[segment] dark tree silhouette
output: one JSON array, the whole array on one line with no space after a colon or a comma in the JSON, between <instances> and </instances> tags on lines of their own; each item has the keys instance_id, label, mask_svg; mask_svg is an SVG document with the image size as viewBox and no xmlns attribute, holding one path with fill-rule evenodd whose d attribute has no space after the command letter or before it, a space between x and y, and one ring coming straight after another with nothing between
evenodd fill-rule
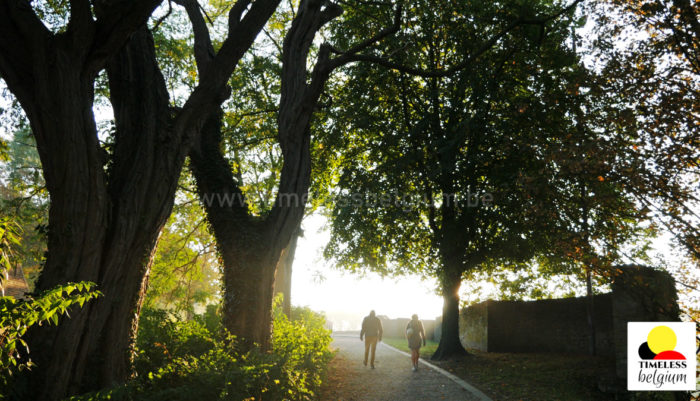
<instances>
[{"instance_id":1,"label":"dark tree silhouette","mask_svg":"<svg viewBox=\"0 0 700 401\"><path fill-rule=\"evenodd\" d=\"M178 179L191 141L211 109L216 109L227 94L222 89L238 62L278 5L278 0L241 0L234 4L229 15L229 33L208 69L201 74L199 84L181 109L174 112L170 109L167 89L155 58L154 42L145 22L161 0L101 2L71 1L69 23L55 34L43 24L28 1L8 0L0 3L0 73L26 113L35 137L50 198L48 248L47 260L37 284L37 291L70 281L94 281L105 296L65 319L55 328L43 327L31 333L30 349L37 367L30 373L31 385L21 397L33 399L60 399L68 395L117 384L128 378L130 357L152 253L159 233L171 210ZM96 75L105 67L107 71L116 125L111 153L102 147L98 139L92 108Z\"/></svg>"}]
</instances>

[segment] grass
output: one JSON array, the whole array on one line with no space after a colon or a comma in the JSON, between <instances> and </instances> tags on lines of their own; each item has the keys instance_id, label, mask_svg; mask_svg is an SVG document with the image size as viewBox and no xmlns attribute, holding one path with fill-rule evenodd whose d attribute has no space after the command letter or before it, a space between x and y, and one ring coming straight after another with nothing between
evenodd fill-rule
<instances>
[{"instance_id":1,"label":"grass","mask_svg":"<svg viewBox=\"0 0 700 401\"><path fill-rule=\"evenodd\" d=\"M407 340L403 338L382 338L383 342L405 352L410 353ZM439 343L431 340L426 341L426 346L420 347L420 357L424 359L429 359L436 350Z\"/></svg>"},{"instance_id":2,"label":"grass","mask_svg":"<svg viewBox=\"0 0 700 401\"><path fill-rule=\"evenodd\" d=\"M438 362L439 366L477 386L497 400L571 400L612 400L615 396L598 391L598 377L614 377L614 362L610 359L579 355L547 354L491 353L470 350L471 355L457 360Z\"/></svg>"},{"instance_id":3,"label":"grass","mask_svg":"<svg viewBox=\"0 0 700 401\"><path fill-rule=\"evenodd\" d=\"M599 377L614 377L614 365L612 359L579 355L550 354L489 353L470 349L470 356L453 360L430 362L452 373L477 387L495 400L501 401L530 400L536 401L559 400L573 401L578 400L615 400L613 395L604 393L598 390ZM384 338L384 342L401 350L408 351L406 339ZM429 360L439 343L430 341L426 347L421 348L421 358Z\"/></svg>"}]
</instances>

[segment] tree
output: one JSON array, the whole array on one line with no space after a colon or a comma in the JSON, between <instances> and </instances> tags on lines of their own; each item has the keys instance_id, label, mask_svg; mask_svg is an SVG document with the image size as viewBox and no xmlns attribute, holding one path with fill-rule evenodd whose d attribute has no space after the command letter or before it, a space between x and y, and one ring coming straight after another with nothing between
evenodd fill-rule
<instances>
[{"instance_id":1,"label":"tree","mask_svg":"<svg viewBox=\"0 0 700 401\"><path fill-rule=\"evenodd\" d=\"M330 74L337 68L353 60L351 56L365 50L396 30L401 13L401 7L389 11L390 24L347 51L341 52L324 42L318 49L315 64L310 72L307 68L314 39L319 30L342 13L342 9L336 4L319 0L305 0L300 3L283 43L276 133L283 161L277 185L277 192L269 210L256 215L247 202L240 179L221 150L223 141L223 112L220 108L202 127L201 140L191 149L190 158L193 172L223 264L224 276L224 326L232 333L240 337L248 348L257 343L265 349L269 346L271 331L271 311L275 273L282 251L287 248L303 217L311 177L310 128L313 115ZM200 71L206 70L211 62L207 49L213 48L207 31L195 28L204 24L204 18L193 2L183 2L195 29L195 41L200 44L197 65ZM332 56L333 50L340 54Z\"/></svg>"},{"instance_id":2,"label":"tree","mask_svg":"<svg viewBox=\"0 0 700 401\"><path fill-rule=\"evenodd\" d=\"M638 57L657 57L661 54L675 53L675 57L684 62L687 68L696 74L700 72L700 52L697 45L700 40L700 6L688 0L674 0L670 1L650 0L637 1L621 0L609 0L602 4L612 5L615 14L609 14L606 18L603 12L611 9L605 6L594 10L599 12L595 14L616 30L618 35L624 33L620 27L630 23L638 30L648 32L650 36L638 38L634 42L648 46L649 53L639 53ZM612 15L621 18L616 21L610 20Z\"/></svg>"},{"instance_id":3,"label":"tree","mask_svg":"<svg viewBox=\"0 0 700 401\"><path fill-rule=\"evenodd\" d=\"M542 149L549 161L540 179L544 181L544 193L538 192L532 195L546 198L541 207L547 211L553 223L548 233L550 246L538 256L538 264L545 270L573 273L581 272L586 283L587 307L587 317L589 328L589 354L596 355L596 330L594 326L594 275L602 276L610 284L616 264L621 264L627 252L646 259L647 243L644 238L652 232L641 227L648 215L625 190L623 181L619 179L622 171L618 158L627 137L609 130L595 117L601 114L604 103L598 103L596 77L578 65L579 77L574 76L569 88L573 119L572 130L566 135L545 143Z\"/></svg>"},{"instance_id":4,"label":"tree","mask_svg":"<svg viewBox=\"0 0 700 401\"><path fill-rule=\"evenodd\" d=\"M614 0L590 5L587 12L596 28L585 39L574 34L574 44L595 66L578 78L571 90L576 92L575 131L560 142L547 145L557 168L545 174L552 180L565 180L550 188L560 188L574 195L567 198L563 193L553 198L558 200L546 209L557 211L551 217L560 222L560 230L551 231L558 239L550 250L539 259L539 272L545 274L585 271L589 298L589 321L592 325L592 276L597 276L599 283L610 283L614 275L614 264L649 262L647 238L666 229L672 233L690 256L697 255L698 196L697 192L699 147L697 141L697 93L698 87L697 36L691 33L697 26L697 7L682 1L668 2L650 1L634 2ZM676 277L682 288L693 286L683 274ZM595 350L595 330L591 325L591 351Z\"/></svg>"},{"instance_id":5,"label":"tree","mask_svg":"<svg viewBox=\"0 0 700 401\"><path fill-rule=\"evenodd\" d=\"M273 294L282 294L282 310L289 318L291 315L291 311L292 307L291 302L292 275L293 269L293 264L297 248L298 238L303 236L303 231L300 227L292 236L288 245L282 252L275 271Z\"/></svg>"},{"instance_id":6,"label":"tree","mask_svg":"<svg viewBox=\"0 0 700 401\"><path fill-rule=\"evenodd\" d=\"M348 69L346 83L337 93L333 133L325 138L329 156L339 167L336 197L331 213L332 229L326 256L351 269L368 268L388 275L412 271L438 277L444 301L441 342L433 358L441 359L466 353L459 340L458 322L459 290L464 273L490 266L528 260L548 244L543 234L550 221L541 199L531 196L540 183L536 180L547 165L542 144L566 134L572 127L571 106L562 87L568 83L576 56L564 43L569 35L571 17L575 3L566 7L541 3L524 6L468 2L455 6L434 3L413 5L408 34L392 42L391 49L402 49L394 62L374 57L361 58L392 70L361 65ZM346 130L352 134L343 136L339 133Z\"/></svg>"},{"instance_id":7,"label":"tree","mask_svg":"<svg viewBox=\"0 0 700 401\"><path fill-rule=\"evenodd\" d=\"M68 394L94 389L123 381L128 376L130 355L152 254L158 235L170 212L177 183L191 140L211 108L217 107L225 97L225 84L238 62L278 4L278 0L239 1L230 8L228 31L209 68L199 76L198 85L181 108L173 112L170 107L167 90L156 60L152 35L145 22L161 0L105 2L72 1L64 19L48 26L40 18L39 11L24 1L9 0L0 4L0 74L25 111L37 144L50 201L47 259L37 285L39 291L70 281L95 281L105 295L53 329L43 328L30 335L30 344L37 357L31 389L34 399L58 399ZM107 69L110 98L115 118L112 148L106 150L98 140L92 109L95 78L102 69Z\"/></svg>"},{"instance_id":8,"label":"tree","mask_svg":"<svg viewBox=\"0 0 700 401\"><path fill-rule=\"evenodd\" d=\"M621 0L612 0L591 7L590 13L601 28L586 50L601 70L601 101L607 104L604 115L607 119L607 126L629 138L620 158L626 163L619 176L625 180L625 189L635 200L648 209L656 225L670 232L697 265L700 255L700 216L697 212L700 201L697 190L699 176L700 144L697 139L699 127L697 94L700 89L700 43L699 4L684 0L665 1L649 0L637 2Z\"/></svg>"}]
</instances>

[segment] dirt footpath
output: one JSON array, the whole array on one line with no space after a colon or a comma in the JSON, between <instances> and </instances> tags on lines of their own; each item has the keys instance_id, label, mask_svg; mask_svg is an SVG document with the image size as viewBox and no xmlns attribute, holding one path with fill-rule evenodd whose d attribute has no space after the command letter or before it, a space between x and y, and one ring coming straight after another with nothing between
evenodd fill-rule
<instances>
[{"instance_id":1,"label":"dirt footpath","mask_svg":"<svg viewBox=\"0 0 700 401\"><path fill-rule=\"evenodd\" d=\"M431 400L467 401L480 399L449 378L423 364L419 364L418 371L412 372L410 358L381 343L377 347L375 369L363 366L364 346L358 335L334 335L332 347L339 352L331 365L328 377L320 398L323 401L408 401Z\"/></svg>"}]
</instances>

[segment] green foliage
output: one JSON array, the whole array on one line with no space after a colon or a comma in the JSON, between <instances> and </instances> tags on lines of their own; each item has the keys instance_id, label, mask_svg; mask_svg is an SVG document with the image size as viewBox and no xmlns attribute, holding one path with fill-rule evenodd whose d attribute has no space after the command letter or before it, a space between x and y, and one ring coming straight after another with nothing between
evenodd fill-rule
<instances>
[{"instance_id":1,"label":"green foliage","mask_svg":"<svg viewBox=\"0 0 700 401\"><path fill-rule=\"evenodd\" d=\"M230 162L239 187L245 196L250 212L254 215L264 215L272 208L279 182L283 160L278 141L278 114L281 85L282 57L282 42L293 17L293 10L283 4L267 23L265 36L260 38L243 59L232 76L229 84L236 95L223 105L224 113L222 130L225 154Z\"/></svg>"},{"instance_id":2,"label":"green foliage","mask_svg":"<svg viewBox=\"0 0 700 401\"><path fill-rule=\"evenodd\" d=\"M24 267L28 265L35 270L43 258L45 247L45 239L42 227L46 219L48 203L44 195L44 185L40 170L40 163L31 132L25 128L16 132L6 151L10 159L2 167L2 176L3 197L0 201L0 261L0 289L5 284L6 274L15 264ZM58 325L60 315L68 315L70 309L77 305L81 307L88 301L101 295L95 288L96 284L89 282L80 282L61 285L25 299L16 299L10 296L0 296L0 389L5 390L11 386L13 376L16 372L33 367L29 348L23 337L32 326L45 324Z\"/></svg>"},{"instance_id":3,"label":"green foliage","mask_svg":"<svg viewBox=\"0 0 700 401\"><path fill-rule=\"evenodd\" d=\"M332 355L329 349L331 340L330 332L326 327L326 322L324 317L306 307L292 307L291 320L284 314L281 307L281 296L276 298L276 305L274 314L272 344L273 354L277 355L281 363L286 367L286 377L291 386L300 390L299 397L289 399L304 399L311 398L320 387L324 368L330 360Z\"/></svg>"},{"instance_id":4,"label":"green foliage","mask_svg":"<svg viewBox=\"0 0 700 401\"><path fill-rule=\"evenodd\" d=\"M408 345L408 341L404 338L399 338L383 337L382 340L385 343L393 347L408 353L412 352L411 351ZM426 345L420 348L420 357L427 360L434 354L438 347L439 342L432 340L427 340Z\"/></svg>"},{"instance_id":5,"label":"green foliage","mask_svg":"<svg viewBox=\"0 0 700 401\"><path fill-rule=\"evenodd\" d=\"M236 338L224 334L214 306L203 315L198 315L191 321L177 320L175 315L165 311L147 310L143 312L137 342L136 370L138 377L125 386L71 398L71 400L228 400L311 400L319 388L325 368L332 355L328 347L331 340L329 331L325 329L325 319L320 315L306 308L293 308L293 319L288 319L278 307L275 311L272 353L263 353L256 349L243 353L237 346Z\"/></svg>"},{"instance_id":6,"label":"green foliage","mask_svg":"<svg viewBox=\"0 0 700 401\"><path fill-rule=\"evenodd\" d=\"M13 254L13 265L21 267L31 287L44 259L46 250L46 240L49 202L41 169L41 164L34 139L30 130L26 126L15 131L7 151L8 161L0 165L0 186L2 193L0 200L0 215L12 216L13 220L19 228L16 236L18 241L9 246Z\"/></svg>"},{"instance_id":7,"label":"green foliage","mask_svg":"<svg viewBox=\"0 0 700 401\"><path fill-rule=\"evenodd\" d=\"M220 274L214 242L204 218L202 210L193 193L181 190L177 195L173 211L160 236L149 280L149 286L144 305L148 309L167 309L187 317L192 317L196 305L203 305L213 300L218 295L219 285L216 279ZM188 185L189 175L183 172L182 187Z\"/></svg>"},{"instance_id":8,"label":"green foliage","mask_svg":"<svg viewBox=\"0 0 700 401\"><path fill-rule=\"evenodd\" d=\"M23 337L31 326L46 324L58 325L60 315L67 315L70 308L77 304L81 307L88 301L101 295L99 291L95 290L95 284L90 282L78 282L55 287L36 296L23 300L18 300L11 297L0 297L0 377L2 385L6 385L10 376L17 370L21 370L32 366L31 360L27 358L30 351Z\"/></svg>"},{"instance_id":9,"label":"green foliage","mask_svg":"<svg viewBox=\"0 0 700 401\"><path fill-rule=\"evenodd\" d=\"M488 300L530 300L574 297L586 294L585 282L581 279L580 275L559 273L555 274L550 271L544 270L540 264L532 263L516 268L505 268L469 274L460 291L462 304L464 307ZM595 290L604 292L603 281L596 281Z\"/></svg>"},{"instance_id":10,"label":"green foliage","mask_svg":"<svg viewBox=\"0 0 700 401\"><path fill-rule=\"evenodd\" d=\"M329 205L332 235L324 256L353 271L370 269L383 274L402 274L409 272L470 280L489 277L505 296L549 297L556 289L548 288L552 277L575 281L592 269L602 283L611 266L626 257L645 261L648 235L654 232L641 224L648 216L627 189L638 166L630 166L625 156L634 143L629 132L618 128L630 121L619 117L624 107L615 103L617 91L606 91L597 71L586 69L571 35L586 22L573 9L543 24L528 24L502 32L513 20L556 15L569 3L556 1L454 2L437 1L429 4L411 3L405 29L388 43L395 63L424 70L449 70L452 66L467 65L449 76L425 77L363 63L347 67L345 80L336 84L330 131L321 137L320 159L332 168L315 184L334 196ZM485 52L478 52L500 31L504 35ZM490 205L482 201L487 194L493 200ZM354 18L363 19L368 16L358 12ZM526 268L533 274L519 274Z\"/></svg>"},{"instance_id":11,"label":"green foliage","mask_svg":"<svg viewBox=\"0 0 700 401\"><path fill-rule=\"evenodd\" d=\"M0 288L3 288L6 277L6 273L11 269L11 260L13 246L14 247L19 245L19 232L20 228L14 220L8 217L2 217L0 220Z\"/></svg>"},{"instance_id":12,"label":"green foliage","mask_svg":"<svg viewBox=\"0 0 700 401\"><path fill-rule=\"evenodd\" d=\"M194 320L178 320L177 316L170 311L155 309L143 309L140 318L136 347L136 353L134 364L136 372L141 375L147 374L163 367L176 358L181 358L189 356L199 356L213 349L217 341L222 339L217 332L221 327L214 327L212 332L204 322L212 319L207 314L212 313L210 308L204 316L196 314Z\"/></svg>"},{"instance_id":13,"label":"green foliage","mask_svg":"<svg viewBox=\"0 0 700 401\"><path fill-rule=\"evenodd\" d=\"M461 65L468 66L444 77L416 77L404 72L359 63L346 69L348 78L335 94L332 130L322 138L330 161L338 166L327 183L338 188L333 192L331 238L324 255L353 270L370 269L386 274L418 273L441 276L448 270L450 276L459 278L464 271L530 259L546 239L541 235L552 219L542 213L549 206L540 202L545 198L533 194L548 162L543 143L572 131L572 88L577 77L576 55L566 44L573 21L572 12L548 23L544 34L538 26L524 25L506 32L487 52L478 53L491 38L518 18L552 15L564 7L564 2L441 2L412 2L405 31L390 42L398 63L426 70L444 70Z\"/></svg>"}]
</instances>

